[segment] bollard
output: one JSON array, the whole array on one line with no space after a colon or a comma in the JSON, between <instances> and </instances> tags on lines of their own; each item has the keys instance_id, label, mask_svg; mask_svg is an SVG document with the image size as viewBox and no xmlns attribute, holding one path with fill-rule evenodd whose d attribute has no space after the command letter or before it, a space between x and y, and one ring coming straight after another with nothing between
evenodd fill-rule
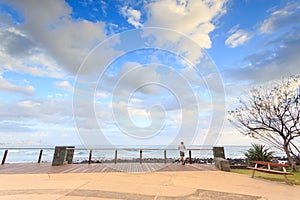
<instances>
[{"instance_id":1,"label":"bollard","mask_svg":"<svg viewBox=\"0 0 300 200\"><path fill-rule=\"evenodd\" d=\"M68 164L72 164L74 155L75 147L76 146L67 146L67 153L66 160Z\"/></svg>"},{"instance_id":2,"label":"bollard","mask_svg":"<svg viewBox=\"0 0 300 200\"><path fill-rule=\"evenodd\" d=\"M5 163L5 162L8 152L7 148L4 153L4 154L1 165L4 165Z\"/></svg>"},{"instance_id":3,"label":"bollard","mask_svg":"<svg viewBox=\"0 0 300 200\"><path fill-rule=\"evenodd\" d=\"M53 157L52 166L60 166L66 164L67 164L66 157L67 159L67 151L68 151L66 146L56 146L55 149Z\"/></svg>"},{"instance_id":4,"label":"bollard","mask_svg":"<svg viewBox=\"0 0 300 200\"><path fill-rule=\"evenodd\" d=\"M142 149L140 149L140 163L142 163Z\"/></svg>"},{"instance_id":5,"label":"bollard","mask_svg":"<svg viewBox=\"0 0 300 200\"><path fill-rule=\"evenodd\" d=\"M167 157L166 150L164 150L164 161L165 165L167 161Z\"/></svg>"},{"instance_id":6,"label":"bollard","mask_svg":"<svg viewBox=\"0 0 300 200\"><path fill-rule=\"evenodd\" d=\"M115 150L115 165L117 162L117 150Z\"/></svg>"},{"instance_id":7,"label":"bollard","mask_svg":"<svg viewBox=\"0 0 300 200\"><path fill-rule=\"evenodd\" d=\"M214 158L219 157L225 159L225 154L224 147L213 147L213 154Z\"/></svg>"},{"instance_id":8,"label":"bollard","mask_svg":"<svg viewBox=\"0 0 300 200\"><path fill-rule=\"evenodd\" d=\"M89 157L88 164L91 164L92 154L92 150L90 150Z\"/></svg>"},{"instance_id":9,"label":"bollard","mask_svg":"<svg viewBox=\"0 0 300 200\"><path fill-rule=\"evenodd\" d=\"M192 161L191 150L189 150L189 163L192 164Z\"/></svg>"},{"instance_id":10,"label":"bollard","mask_svg":"<svg viewBox=\"0 0 300 200\"><path fill-rule=\"evenodd\" d=\"M38 163L42 162L41 161L43 150L44 149L41 149L39 154Z\"/></svg>"}]
</instances>

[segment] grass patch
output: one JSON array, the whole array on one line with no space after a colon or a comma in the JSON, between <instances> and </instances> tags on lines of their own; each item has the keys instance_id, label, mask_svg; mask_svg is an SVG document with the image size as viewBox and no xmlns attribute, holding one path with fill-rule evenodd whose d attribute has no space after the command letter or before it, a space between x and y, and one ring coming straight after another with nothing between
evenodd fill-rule
<instances>
[{"instance_id":1,"label":"grass patch","mask_svg":"<svg viewBox=\"0 0 300 200\"><path fill-rule=\"evenodd\" d=\"M284 176L282 175L276 174L272 174L256 171L254 176L258 178L260 178L273 181L285 182ZM290 182L291 183L295 185L300 185L300 172L294 172L293 173L291 169L287 169L287 171L291 172L295 175L287 175L287 177ZM236 173L247 175L251 177L252 174L252 170L244 169L231 169L231 172ZM298 166L299 171L300 171L300 166Z\"/></svg>"}]
</instances>

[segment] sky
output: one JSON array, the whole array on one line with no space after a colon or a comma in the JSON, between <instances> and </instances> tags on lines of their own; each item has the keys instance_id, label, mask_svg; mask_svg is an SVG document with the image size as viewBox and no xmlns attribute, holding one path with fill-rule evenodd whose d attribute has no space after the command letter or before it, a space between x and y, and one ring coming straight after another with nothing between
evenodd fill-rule
<instances>
[{"instance_id":1,"label":"sky","mask_svg":"<svg viewBox=\"0 0 300 200\"><path fill-rule=\"evenodd\" d=\"M84 145L88 146L145 145L174 145L184 140L187 145L249 145L253 140L236 131L227 120L227 111L237 106L238 98L255 86L300 73L300 2L295 0L188 0L184 1L166 0L125 1L83 0L76 1L68 0L34 1L0 0L0 145Z\"/></svg>"}]
</instances>

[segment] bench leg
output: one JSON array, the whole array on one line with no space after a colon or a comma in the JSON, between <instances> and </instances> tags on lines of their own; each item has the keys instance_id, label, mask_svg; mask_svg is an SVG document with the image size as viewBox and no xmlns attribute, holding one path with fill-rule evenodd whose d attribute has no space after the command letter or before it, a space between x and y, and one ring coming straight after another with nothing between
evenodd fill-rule
<instances>
[{"instance_id":1,"label":"bench leg","mask_svg":"<svg viewBox=\"0 0 300 200\"><path fill-rule=\"evenodd\" d=\"M255 170L251 170L254 172L252 172L252 176L250 177L254 178Z\"/></svg>"},{"instance_id":2,"label":"bench leg","mask_svg":"<svg viewBox=\"0 0 300 200\"><path fill-rule=\"evenodd\" d=\"M284 177L287 184L291 185L291 184L286 175L285 173L284 176Z\"/></svg>"}]
</instances>

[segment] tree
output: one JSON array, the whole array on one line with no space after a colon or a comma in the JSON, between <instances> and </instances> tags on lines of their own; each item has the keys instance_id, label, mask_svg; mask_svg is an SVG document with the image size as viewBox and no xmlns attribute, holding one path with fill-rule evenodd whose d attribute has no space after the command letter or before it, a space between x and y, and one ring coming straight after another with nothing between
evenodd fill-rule
<instances>
[{"instance_id":1,"label":"tree","mask_svg":"<svg viewBox=\"0 0 300 200\"><path fill-rule=\"evenodd\" d=\"M252 144L252 147L247 150L244 155L247 157L247 161L249 162L254 161L265 161L267 162L272 160L274 152L269 149L270 148L265 148L265 145L257 144Z\"/></svg>"},{"instance_id":2,"label":"tree","mask_svg":"<svg viewBox=\"0 0 300 200\"><path fill-rule=\"evenodd\" d=\"M297 155L292 151L299 151L296 144L299 144L300 128L299 117L300 119L299 96L300 96L299 91L297 94L297 89L299 86L300 80L300 76L292 76L280 82L273 82L251 90L247 97L241 99L240 97L239 106L229 112L229 121L242 133L258 139L267 144L284 151L290 164L294 171L298 171L298 169L292 155Z\"/></svg>"}]
</instances>

